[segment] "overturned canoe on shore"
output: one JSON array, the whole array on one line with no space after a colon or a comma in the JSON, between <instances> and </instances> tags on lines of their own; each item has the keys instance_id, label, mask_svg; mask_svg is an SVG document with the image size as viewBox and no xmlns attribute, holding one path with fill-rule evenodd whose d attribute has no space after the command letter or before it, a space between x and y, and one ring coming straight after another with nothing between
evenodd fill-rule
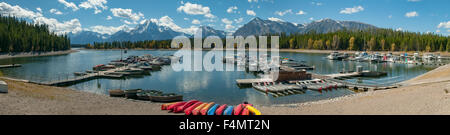
<instances>
[{"instance_id":1,"label":"overturned canoe on shore","mask_svg":"<svg viewBox=\"0 0 450 135\"><path fill-rule=\"evenodd\" d=\"M125 92L122 90L110 90L109 93L110 97L125 97Z\"/></svg>"},{"instance_id":2,"label":"overturned canoe on shore","mask_svg":"<svg viewBox=\"0 0 450 135\"><path fill-rule=\"evenodd\" d=\"M183 96L181 95L176 94L172 93L168 93L170 94L163 94L155 95L151 95L149 96L149 100L153 102L172 102L181 101L183 100Z\"/></svg>"}]
</instances>

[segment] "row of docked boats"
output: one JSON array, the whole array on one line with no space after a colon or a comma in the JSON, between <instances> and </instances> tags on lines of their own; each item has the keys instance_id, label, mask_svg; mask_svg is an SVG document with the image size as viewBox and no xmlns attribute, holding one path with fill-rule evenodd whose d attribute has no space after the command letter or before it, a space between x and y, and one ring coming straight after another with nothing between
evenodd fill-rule
<instances>
[{"instance_id":1,"label":"row of docked boats","mask_svg":"<svg viewBox=\"0 0 450 135\"><path fill-rule=\"evenodd\" d=\"M109 91L109 95L112 97L123 97L129 99L141 100L145 101L160 102L171 102L182 101L184 96L173 93L163 93L162 91L156 90L148 90L136 89L132 89L130 90L111 90Z\"/></svg>"},{"instance_id":2,"label":"row of docked boats","mask_svg":"<svg viewBox=\"0 0 450 135\"><path fill-rule=\"evenodd\" d=\"M332 52L328 57L327 55L327 59L332 60L346 60L362 62L373 62L377 63L388 62L397 63L401 62L402 63L413 64L419 62L428 62L441 61L439 60L443 58L439 55L436 55L432 53L427 53L420 56L419 53L415 53L409 57L407 53L403 53L399 55L394 55L391 53L383 53L383 54L376 52L372 54L368 54L367 52L357 52L353 55L351 56L346 53Z\"/></svg>"},{"instance_id":3,"label":"row of docked boats","mask_svg":"<svg viewBox=\"0 0 450 135\"><path fill-rule=\"evenodd\" d=\"M293 81L296 83L291 83L287 84L279 82L260 82L252 83L252 87L257 90L263 92L267 94L270 94L275 97L285 96L289 95L300 94L304 94L306 90L315 90L320 92L335 89L341 88L345 87L345 85L341 83L326 80L322 79L312 79L314 80Z\"/></svg>"},{"instance_id":4,"label":"row of docked boats","mask_svg":"<svg viewBox=\"0 0 450 135\"><path fill-rule=\"evenodd\" d=\"M191 101L182 102L184 101L171 103L161 105L161 110L168 110L169 112L178 113L183 113L186 115L261 115L261 112L254 107L253 106L253 105L245 102L241 104L234 106L229 105L225 104L217 104L214 102L203 102L196 100L189 100Z\"/></svg>"}]
</instances>

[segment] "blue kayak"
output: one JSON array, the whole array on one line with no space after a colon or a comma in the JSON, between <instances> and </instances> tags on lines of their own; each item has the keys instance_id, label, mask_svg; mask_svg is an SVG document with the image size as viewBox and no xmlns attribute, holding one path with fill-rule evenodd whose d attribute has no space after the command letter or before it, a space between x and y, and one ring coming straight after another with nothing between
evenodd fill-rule
<instances>
[{"instance_id":1,"label":"blue kayak","mask_svg":"<svg viewBox=\"0 0 450 135\"><path fill-rule=\"evenodd\" d=\"M223 113L223 115L232 115L234 107L232 106L228 106Z\"/></svg>"},{"instance_id":2,"label":"blue kayak","mask_svg":"<svg viewBox=\"0 0 450 135\"><path fill-rule=\"evenodd\" d=\"M216 104L214 105L208 110L207 115L214 115L216 110L219 105L220 104Z\"/></svg>"}]
</instances>

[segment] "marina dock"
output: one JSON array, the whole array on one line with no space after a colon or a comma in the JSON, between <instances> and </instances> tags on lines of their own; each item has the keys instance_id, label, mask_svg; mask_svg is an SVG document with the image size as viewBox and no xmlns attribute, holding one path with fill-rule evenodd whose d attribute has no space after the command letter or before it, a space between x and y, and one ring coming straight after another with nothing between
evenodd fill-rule
<instances>
[{"instance_id":1,"label":"marina dock","mask_svg":"<svg viewBox=\"0 0 450 135\"><path fill-rule=\"evenodd\" d=\"M242 86L243 85L252 85L252 83L256 83L269 82L273 82L273 80L271 79L238 79L236 80L237 84Z\"/></svg>"},{"instance_id":2,"label":"marina dock","mask_svg":"<svg viewBox=\"0 0 450 135\"><path fill-rule=\"evenodd\" d=\"M20 67L23 65L19 64L10 64L8 65L0 65L0 68L11 68Z\"/></svg>"}]
</instances>

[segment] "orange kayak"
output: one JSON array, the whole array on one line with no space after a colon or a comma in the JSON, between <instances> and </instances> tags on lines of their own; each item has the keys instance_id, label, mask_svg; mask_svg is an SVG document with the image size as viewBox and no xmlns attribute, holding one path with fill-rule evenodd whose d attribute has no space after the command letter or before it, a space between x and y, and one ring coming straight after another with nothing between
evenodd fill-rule
<instances>
[{"instance_id":1,"label":"orange kayak","mask_svg":"<svg viewBox=\"0 0 450 135\"><path fill-rule=\"evenodd\" d=\"M198 102L193 105L184 110L184 111L186 115L190 115L192 113L192 109L193 110L199 106L204 104L206 103Z\"/></svg>"},{"instance_id":2,"label":"orange kayak","mask_svg":"<svg viewBox=\"0 0 450 135\"><path fill-rule=\"evenodd\" d=\"M208 110L210 110L208 109L214 105L214 102L211 102L209 103L204 107L200 110L201 115L206 115Z\"/></svg>"},{"instance_id":3,"label":"orange kayak","mask_svg":"<svg viewBox=\"0 0 450 135\"><path fill-rule=\"evenodd\" d=\"M192 110L191 114L194 115L198 115L199 114L201 109L207 105L208 105L208 103L204 103L194 109Z\"/></svg>"}]
</instances>

